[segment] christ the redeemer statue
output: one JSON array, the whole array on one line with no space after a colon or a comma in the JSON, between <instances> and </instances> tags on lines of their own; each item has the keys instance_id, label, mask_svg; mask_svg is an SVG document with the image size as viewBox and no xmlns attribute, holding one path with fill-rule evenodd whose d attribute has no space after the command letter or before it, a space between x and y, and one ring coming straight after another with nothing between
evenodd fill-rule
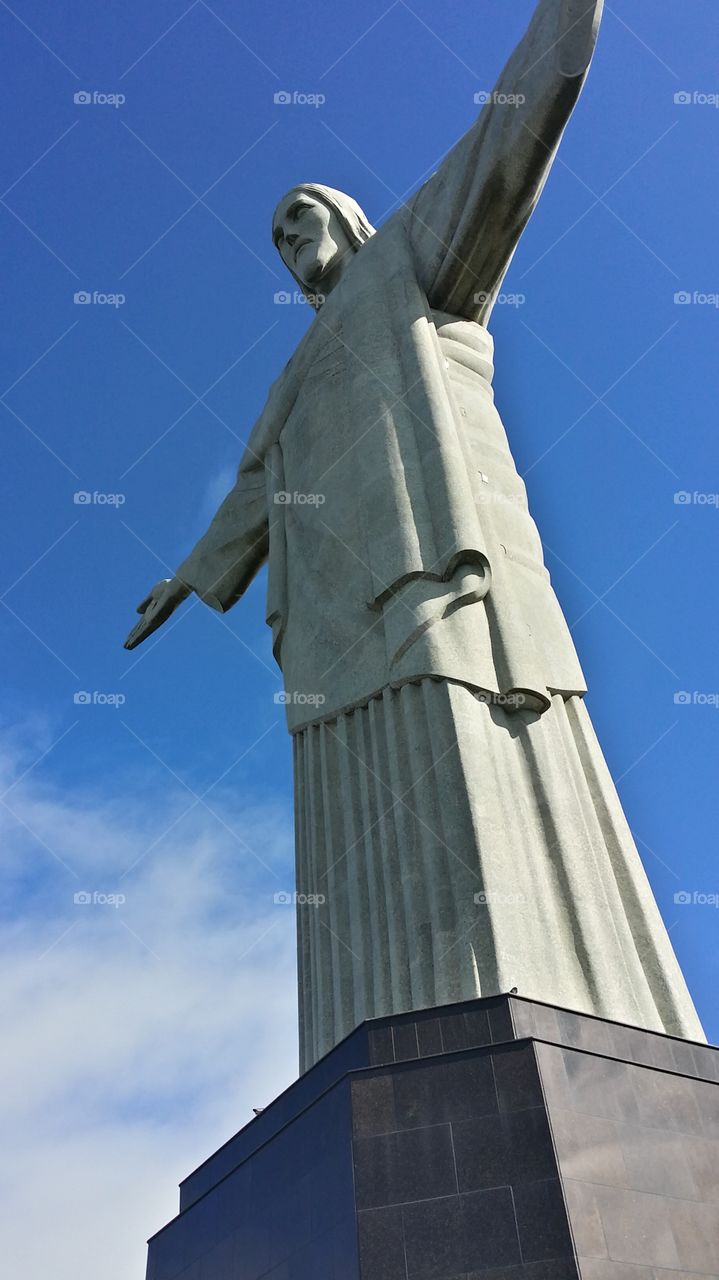
<instances>
[{"instance_id":1,"label":"christ the redeemer statue","mask_svg":"<svg viewBox=\"0 0 719 1280\"><path fill-rule=\"evenodd\" d=\"M705 1039L585 707L585 683L571 637L545 568L540 541L492 394L493 344L486 326L502 280L545 181L592 58L604 0L541 0L529 28L476 122L412 199L375 231L353 199L327 187L302 183L285 196L274 213L273 239L284 262L316 309L314 321L271 392L249 439L234 487L174 579L158 583L140 606L142 617L126 642L131 649L159 627L191 591L218 611L233 607L265 561L269 563L267 617L283 676L294 751L297 891L325 897L325 905L297 908L301 1062L304 1070L366 1018L509 991L650 1029Z\"/></svg>"}]
</instances>

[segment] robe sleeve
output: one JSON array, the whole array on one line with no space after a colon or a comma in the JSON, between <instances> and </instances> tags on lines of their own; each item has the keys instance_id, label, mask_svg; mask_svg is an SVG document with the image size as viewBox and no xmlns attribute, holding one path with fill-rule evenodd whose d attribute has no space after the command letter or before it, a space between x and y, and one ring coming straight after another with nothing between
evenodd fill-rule
<instances>
[{"instance_id":1,"label":"robe sleeve","mask_svg":"<svg viewBox=\"0 0 719 1280\"><path fill-rule=\"evenodd\" d=\"M475 124L454 147L435 174L420 189L410 204L410 238L419 278L433 308L486 323L520 236L539 198L565 128L580 93L592 57L604 0L540 0L526 35L513 54Z\"/></svg>"},{"instance_id":2,"label":"robe sleeve","mask_svg":"<svg viewBox=\"0 0 719 1280\"><path fill-rule=\"evenodd\" d=\"M224 500L205 534L177 570L177 577L195 592L204 602L220 612L225 612L237 602L267 558L269 543L269 530L266 477L263 465L259 461L249 467L245 461L239 471L236 484Z\"/></svg>"}]
</instances>

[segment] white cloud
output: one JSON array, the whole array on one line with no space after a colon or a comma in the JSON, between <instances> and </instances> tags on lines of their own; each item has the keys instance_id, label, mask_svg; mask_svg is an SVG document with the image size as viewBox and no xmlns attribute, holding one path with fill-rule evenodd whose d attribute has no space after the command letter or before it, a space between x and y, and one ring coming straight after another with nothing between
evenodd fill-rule
<instances>
[{"instance_id":1,"label":"white cloud","mask_svg":"<svg viewBox=\"0 0 719 1280\"><path fill-rule=\"evenodd\" d=\"M266 1104L297 1075L294 927L291 909L274 906L272 896L291 876L291 820L285 799L259 806L251 797L215 790L212 803L226 827L199 806L159 839L190 801L180 789L149 796L115 778L105 794L61 793L29 773L6 797L25 826L0 808L9 885L0 926L0 963L5 976L1 1008L5 1042L0 1069L0 1121L6 1138L0 1213L7 1271L29 1280L130 1280L144 1276L145 1239L177 1212L177 1182L251 1117L251 1106ZM125 893L124 905L74 904L77 890ZM77 872L78 879L62 867L29 828ZM121 874L155 839L157 843L128 876ZM258 864L233 832L259 853L273 874ZM7 775L7 756L0 751L0 773Z\"/></svg>"}]
</instances>

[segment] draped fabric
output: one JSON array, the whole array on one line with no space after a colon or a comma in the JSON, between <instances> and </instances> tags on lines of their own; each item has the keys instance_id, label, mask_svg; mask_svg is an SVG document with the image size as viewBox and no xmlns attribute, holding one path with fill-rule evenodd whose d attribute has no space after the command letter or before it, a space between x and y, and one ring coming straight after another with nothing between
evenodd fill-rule
<instances>
[{"instance_id":1,"label":"draped fabric","mask_svg":"<svg viewBox=\"0 0 719 1280\"><path fill-rule=\"evenodd\" d=\"M364 1019L517 989L521 995L695 1040L705 1039L582 699L554 696L547 712L507 711L450 682L427 680L384 692L361 709L298 733L294 738L301 1068L305 1070Z\"/></svg>"},{"instance_id":2,"label":"draped fabric","mask_svg":"<svg viewBox=\"0 0 719 1280\"><path fill-rule=\"evenodd\" d=\"M300 1004L304 1068L365 1018L519 987L523 995L682 1036L704 1038L582 701L585 680L544 563L541 545L492 395L493 345L486 327L499 286L543 185L591 60L603 0L540 0L532 24L477 121L413 198L358 249L270 394L241 462L235 486L177 575L213 608L233 607L265 560L269 560L267 616L285 684L288 727L294 735Z\"/></svg>"},{"instance_id":3,"label":"draped fabric","mask_svg":"<svg viewBox=\"0 0 719 1280\"><path fill-rule=\"evenodd\" d=\"M211 607L231 608L269 555L268 617L288 694L288 723L292 732L313 719L318 706L326 716L361 702L389 681L427 673L459 678L459 655L435 646L436 666L424 673L411 661L401 678L393 667L397 652L387 647L375 658L371 638L348 664L340 655L359 638L385 632L384 610L409 583L421 584L410 606L418 615L404 640L457 609L492 596L492 571L487 534L467 471L462 426L455 411L431 311L445 311L484 326L517 242L537 200L591 59L602 1L541 0L529 29L479 118L409 204L401 208L357 252L272 391L252 434L234 486L205 535L177 573ZM538 670L522 627L504 637L509 647L498 664L515 673L513 683L496 691L527 690L535 704L547 706L549 690L564 686L552 669ZM322 599L331 679L324 665L307 672L302 655L322 639L310 616L317 572L328 576ZM305 493L313 475L321 477L323 510L284 506L279 496ZM328 435L351 459L349 470L337 453L329 463L323 453ZM354 527L343 509L349 501L361 514ZM337 605L330 609L329 581L336 587ZM437 585L450 585L437 599ZM491 670L479 682L492 683Z\"/></svg>"}]
</instances>

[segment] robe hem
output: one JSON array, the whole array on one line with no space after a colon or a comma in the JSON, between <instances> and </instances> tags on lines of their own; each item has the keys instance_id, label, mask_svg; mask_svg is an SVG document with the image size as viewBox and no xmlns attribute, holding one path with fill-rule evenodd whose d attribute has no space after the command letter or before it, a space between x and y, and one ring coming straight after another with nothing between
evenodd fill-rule
<instances>
[{"instance_id":1,"label":"robe hem","mask_svg":"<svg viewBox=\"0 0 719 1280\"><path fill-rule=\"evenodd\" d=\"M291 737L309 728L337 720L343 716L366 708L372 701L381 698L386 689L396 690L408 684L418 684L426 680L456 685L464 688L475 695L480 695L479 700L498 706L510 712L529 710L541 714L550 709L552 696L560 695L565 701L575 697L583 698L587 692L586 687L567 689L547 687L546 693L522 688L514 688L505 692L490 689L471 682L437 673L426 672L387 681L375 690L338 707L288 728Z\"/></svg>"}]
</instances>

